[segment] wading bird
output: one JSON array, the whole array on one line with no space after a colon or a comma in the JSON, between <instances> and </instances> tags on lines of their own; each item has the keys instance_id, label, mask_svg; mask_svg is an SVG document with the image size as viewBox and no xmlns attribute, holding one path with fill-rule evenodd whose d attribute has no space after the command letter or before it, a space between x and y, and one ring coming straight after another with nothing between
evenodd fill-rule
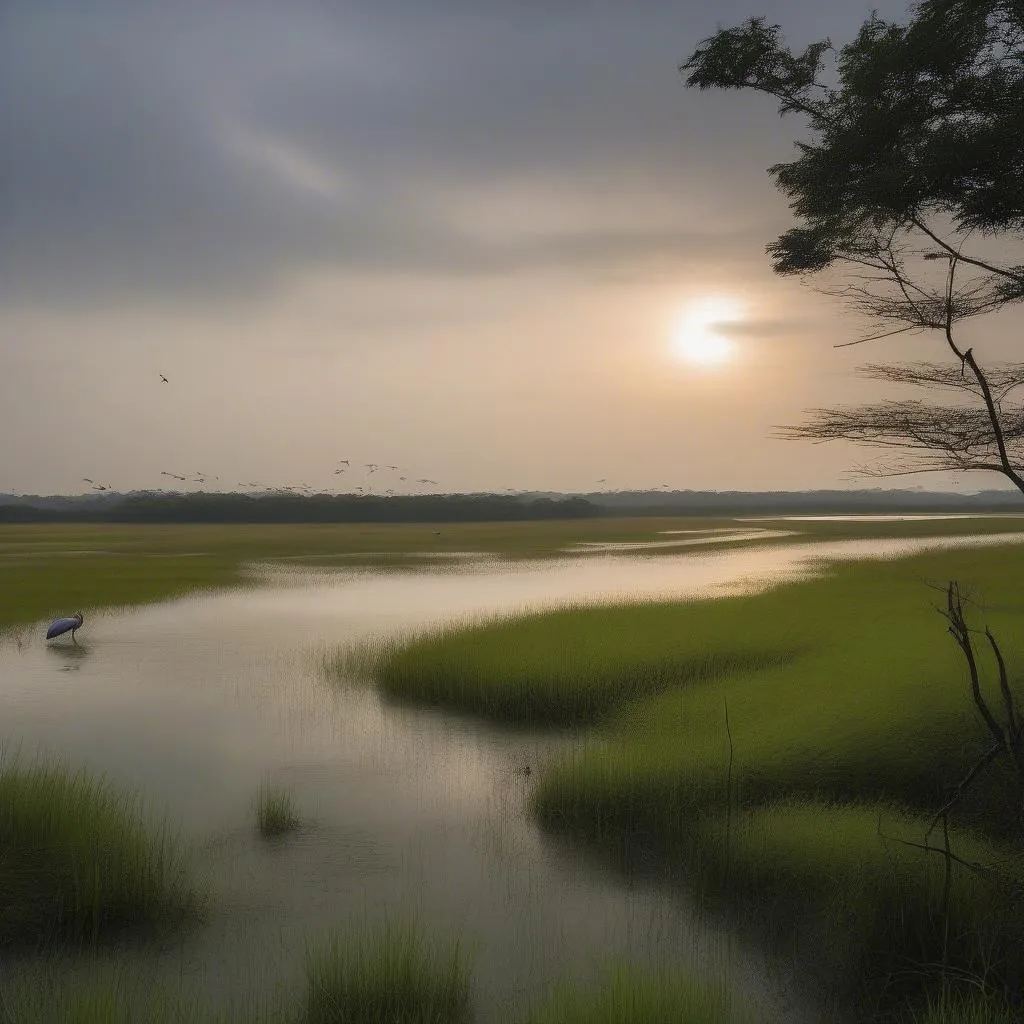
<instances>
[{"instance_id":1,"label":"wading bird","mask_svg":"<svg viewBox=\"0 0 1024 1024\"><path fill-rule=\"evenodd\" d=\"M46 634L46 639L49 640L70 631L72 640L76 645L75 631L80 628L83 622L83 616L81 612L76 612L74 616L70 617L63 617L55 620L49 627Z\"/></svg>"}]
</instances>

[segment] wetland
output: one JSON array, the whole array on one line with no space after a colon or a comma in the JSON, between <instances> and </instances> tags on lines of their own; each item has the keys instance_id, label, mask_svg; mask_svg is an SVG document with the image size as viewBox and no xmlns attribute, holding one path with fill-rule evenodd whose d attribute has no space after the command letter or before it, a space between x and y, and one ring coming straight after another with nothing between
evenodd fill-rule
<instances>
[{"instance_id":1,"label":"wetland","mask_svg":"<svg viewBox=\"0 0 1024 1024\"><path fill-rule=\"evenodd\" d=\"M287 1016L310 977L310 950L405 922L466 956L465 997L430 1019L501 1021L600 1019L580 1008L608 983L643 1004L629 970L698 979L715 991L687 1021L823 1022L852 1020L842 984L809 982L799 948L773 954L765 932L719 898L725 744L717 709L729 697L736 749L730 888L784 917L763 893L794 881L808 889L841 870L862 886L849 898L864 907L890 883L817 848L823 834L860 836L875 801L897 803L886 822L896 833L929 804L933 760L957 765L956 736L973 723L954 649L936 661L944 631L929 584L953 574L972 580L988 599L985 611L1012 658L1024 648L1012 635L1012 569L1023 562L1019 519L859 521L648 520L409 527L10 527L0 530L4 633L0 642L0 739L9 764L63 764L140 796L145 818L171 831L202 907L182 925L3 950L5 979L20 976L57 993L108 977L127 1001L157 991L224 1019L314 1019L314 1011ZM44 642L45 618L76 607L87 615L77 641ZM947 678L934 705L913 703L936 664ZM859 643L899 622L874 660ZM902 791L881 783L893 771L907 781ZM851 946L849 970L867 971ZM611 853L629 835L632 855ZM912 756L905 739L919 727Z\"/></svg>"}]
</instances>

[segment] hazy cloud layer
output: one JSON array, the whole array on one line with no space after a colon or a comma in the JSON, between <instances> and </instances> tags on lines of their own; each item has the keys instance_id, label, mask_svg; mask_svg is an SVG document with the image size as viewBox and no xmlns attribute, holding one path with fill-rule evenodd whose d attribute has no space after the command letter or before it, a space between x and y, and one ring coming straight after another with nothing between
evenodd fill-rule
<instances>
[{"instance_id":1,"label":"hazy cloud layer","mask_svg":"<svg viewBox=\"0 0 1024 1024\"><path fill-rule=\"evenodd\" d=\"M0 451L0 490L80 490L82 476L101 477L120 489L163 485L161 471L200 468L228 479L337 485L333 459L345 456L412 467L447 489L522 487L588 489L601 477L611 486L768 487L836 484L851 461L848 451L768 440L774 424L796 420L803 407L869 395L849 373L857 362L886 353L831 349L858 329L794 282L774 278L763 248L791 219L764 169L790 156L801 128L764 97L687 91L676 67L714 28L765 13L798 46L824 35L848 40L871 8L781 0L753 9L743 0L708 5L689 0L351 0L90 0L11 0L0 6L0 433L17 440ZM706 328L736 342L737 358L719 372L687 364L672 352L679 308L717 295L735 299L741 311ZM886 3L881 13L902 16L903 3Z\"/></svg>"},{"instance_id":2,"label":"hazy cloud layer","mask_svg":"<svg viewBox=\"0 0 1024 1024\"><path fill-rule=\"evenodd\" d=\"M37 302L102 301L126 293L217 296L319 265L460 274L504 272L524 265L626 263L670 256L686 262L735 241L738 227L761 227L765 219L738 188L722 203L727 185L762 177L765 163L787 151L770 143L776 128L756 104L722 103L730 97L687 95L675 67L711 25L702 8L667 2L483 4L445 0L333 4L47 3L9 5L0 37L0 129L4 155L0 176L0 298ZM485 209L475 224L452 224L446 213L465 191L504 186L562 191L589 210L589 229L561 234L536 218L532 235L509 244L496 236ZM661 226L610 230L618 196L662 196ZM685 199L674 212L668 200L689 190L731 220L724 239L710 240L714 225L688 223ZM754 233L741 234L746 251Z\"/></svg>"}]
</instances>

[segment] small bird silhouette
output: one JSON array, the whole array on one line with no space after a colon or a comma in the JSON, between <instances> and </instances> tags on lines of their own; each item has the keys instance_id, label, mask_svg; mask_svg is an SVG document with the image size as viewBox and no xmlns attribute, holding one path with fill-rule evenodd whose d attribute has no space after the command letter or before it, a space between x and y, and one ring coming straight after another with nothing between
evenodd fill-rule
<instances>
[{"instance_id":1,"label":"small bird silhouette","mask_svg":"<svg viewBox=\"0 0 1024 1024\"><path fill-rule=\"evenodd\" d=\"M162 382L167 383L169 382L167 377L162 374L159 374L160 378Z\"/></svg>"}]
</instances>

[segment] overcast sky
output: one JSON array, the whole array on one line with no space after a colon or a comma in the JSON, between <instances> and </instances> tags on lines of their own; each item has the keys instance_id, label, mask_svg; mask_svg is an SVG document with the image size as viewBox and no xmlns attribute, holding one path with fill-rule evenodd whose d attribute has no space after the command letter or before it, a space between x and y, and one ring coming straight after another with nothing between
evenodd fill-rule
<instances>
[{"instance_id":1,"label":"overcast sky","mask_svg":"<svg viewBox=\"0 0 1024 1024\"><path fill-rule=\"evenodd\" d=\"M763 247L792 222L765 168L791 156L801 123L779 118L767 97L686 90L676 68L714 29L765 14L799 47L823 36L846 42L873 5L774 0L519 0L262 0L122 0L7 0L0 13L0 492L79 493L85 476L119 490L170 486L168 474L217 476L226 490L250 483L374 491L634 488L763 489L877 485L846 472L866 455L843 447L771 439L773 425L796 421L805 407L873 395L851 372L865 358L936 356L934 339L837 350L858 328L834 303L772 273ZM693 339L733 346L726 361L711 366L686 358ZM950 477L902 480L903 485L949 486ZM882 4L882 15L902 17L904 4Z\"/></svg>"}]
</instances>

